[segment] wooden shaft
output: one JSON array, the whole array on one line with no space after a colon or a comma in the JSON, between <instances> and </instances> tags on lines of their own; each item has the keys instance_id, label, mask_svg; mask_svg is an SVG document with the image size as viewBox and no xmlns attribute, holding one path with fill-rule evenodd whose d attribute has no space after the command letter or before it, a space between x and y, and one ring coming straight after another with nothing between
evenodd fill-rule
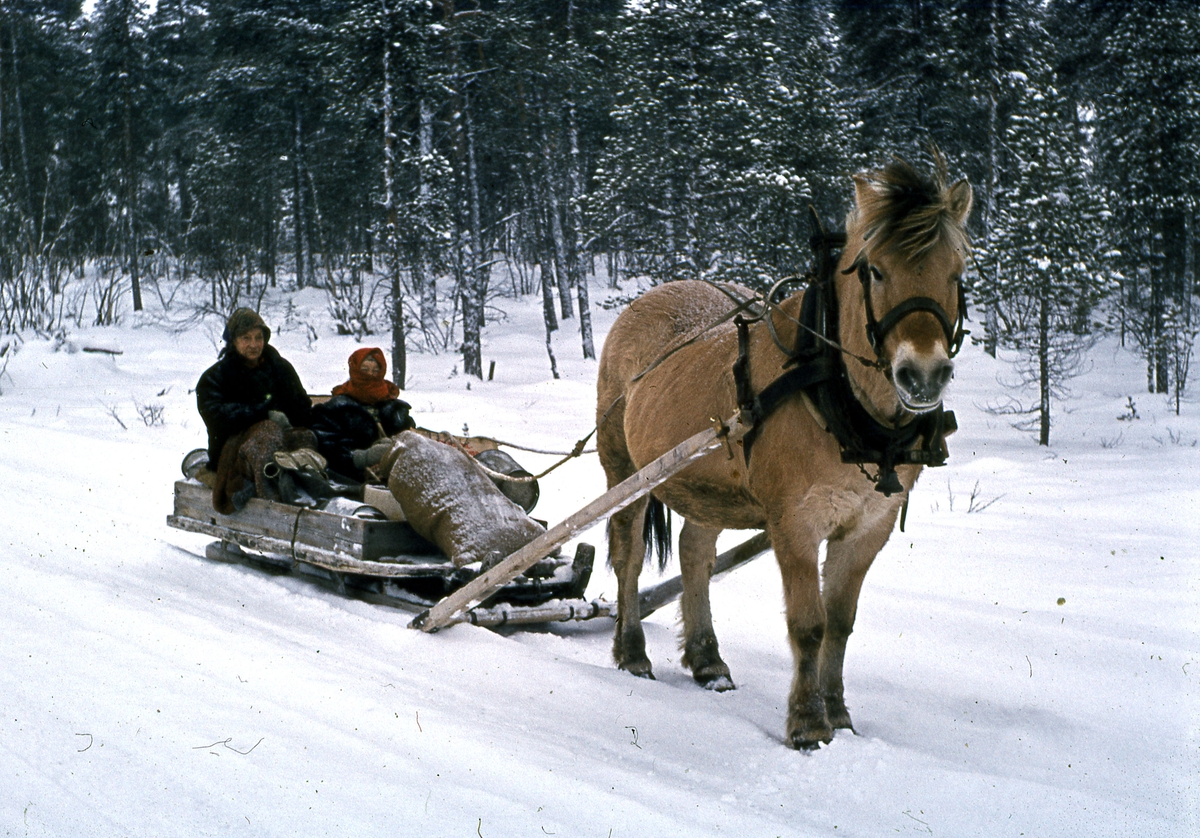
<instances>
[{"instance_id":1,"label":"wooden shaft","mask_svg":"<svg viewBox=\"0 0 1200 838\"><path fill-rule=\"evenodd\" d=\"M760 532L747 540L717 556L711 578L715 578L755 558L772 547L767 532ZM682 576L677 576L642 591L638 596L640 617L644 619L655 611L678 598L683 590Z\"/></svg>"},{"instance_id":2,"label":"wooden shaft","mask_svg":"<svg viewBox=\"0 0 1200 838\"><path fill-rule=\"evenodd\" d=\"M714 422L714 426L690 437L555 526L461 588L444 598L426 612L419 615L410 623L410 628L418 628L426 632L434 632L452 622L454 615L474 602L479 602L601 517L614 514L643 496L724 441L737 438L745 431L734 416L725 424Z\"/></svg>"}]
</instances>

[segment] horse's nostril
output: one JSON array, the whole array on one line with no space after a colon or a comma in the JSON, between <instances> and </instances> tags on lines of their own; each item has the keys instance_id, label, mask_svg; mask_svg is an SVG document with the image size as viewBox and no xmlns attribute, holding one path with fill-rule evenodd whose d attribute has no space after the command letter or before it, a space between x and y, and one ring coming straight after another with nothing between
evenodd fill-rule
<instances>
[{"instance_id":1,"label":"horse's nostril","mask_svg":"<svg viewBox=\"0 0 1200 838\"><path fill-rule=\"evenodd\" d=\"M949 384L953 377L953 364L948 362L941 366L937 373L936 378L937 385L943 389Z\"/></svg>"},{"instance_id":2,"label":"horse's nostril","mask_svg":"<svg viewBox=\"0 0 1200 838\"><path fill-rule=\"evenodd\" d=\"M896 370L895 377L897 385L905 391L912 392L917 388L917 377L913 368L909 365L902 365Z\"/></svg>"}]
</instances>

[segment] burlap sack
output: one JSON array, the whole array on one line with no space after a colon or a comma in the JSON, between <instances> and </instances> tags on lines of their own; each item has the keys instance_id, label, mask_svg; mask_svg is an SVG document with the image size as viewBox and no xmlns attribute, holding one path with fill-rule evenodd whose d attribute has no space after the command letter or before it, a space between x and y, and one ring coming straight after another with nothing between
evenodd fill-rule
<instances>
[{"instance_id":1,"label":"burlap sack","mask_svg":"<svg viewBox=\"0 0 1200 838\"><path fill-rule=\"evenodd\" d=\"M435 544L459 567L482 560L494 552L507 556L546 531L542 526L528 517L522 509L502 494L470 457L453 447L430 440L415 432L407 431L394 436L394 447L382 463L389 465L387 486L400 505L410 525L422 536Z\"/></svg>"}]
</instances>

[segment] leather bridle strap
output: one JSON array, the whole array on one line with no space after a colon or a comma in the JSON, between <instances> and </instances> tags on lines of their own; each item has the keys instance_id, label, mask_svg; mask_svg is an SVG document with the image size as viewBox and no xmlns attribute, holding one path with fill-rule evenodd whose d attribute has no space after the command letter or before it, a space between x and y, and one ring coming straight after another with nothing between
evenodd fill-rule
<instances>
[{"instance_id":1,"label":"leather bridle strap","mask_svg":"<svg viewBox=\"0 0 1200 838\"><path fill-rule=\"evenodd\" d=\"M865 258L861 258L843 273L857 272L863 289L866 319L867 338L878 358L883 359L883 344L887 334L905 317L916 312L923 311L932 314L942 327L946 338L949 357L953 358L960 349L967 332L963 327L965 312L965 295L961 282L957 282L958 296L958 317L953 323L945 310L935 299L922 296L907 298L885 314L880 320L876 321L871 294L871 267Z\"/></svg>"}]
</instances>

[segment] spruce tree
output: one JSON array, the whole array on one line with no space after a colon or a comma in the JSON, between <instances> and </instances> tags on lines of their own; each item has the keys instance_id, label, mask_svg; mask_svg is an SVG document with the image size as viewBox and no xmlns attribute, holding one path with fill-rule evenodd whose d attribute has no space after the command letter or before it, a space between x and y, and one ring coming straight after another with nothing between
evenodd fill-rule
<instances>
[{"instance_id":1,"label":"spruce tree","mask_svg":"<svg viewBox=\"0 0 1200 838\"><path fill-rule=\"evenodd\" d=\"M87 94L87 82L91 75L85 44L85 21L80 15L80 3L68 1L19 0L0 4L0 332L30 328L45 330L59 328L64 315L69 316L58 298L70 267L93 252L107 228L105 208L95 202L103 170L98 126L103 124Z\"/></svg>"},{"instance_id":2,"label":"spruce tree","mask_svg":"<svg viewBox=\"0 0 1200 838\"><path fill-rule=\"evenodd\" d=\"M114 248L130 280L134 311L142 310L140 265L142 256L141 237L143 232L142 179L146 165L147 143L150 133L145 111L147 73L145 43L146 9L139 0L100 0L96 8L91 46L95 75L93 96L102 109L102 132L106 155L107 190L116 197L115 216L111 221L115 239Z\"/></svg>"},{"instance_id":3,"label":"spruce tree","mask_svg":"<svg viewBox=\"0 0 1200 838\"><path fill-rule=\"evenodd\" d=\"M616 38L620 71L610 141L596 173L598 184L592 212L593 235L613 242L632 256L636 266L658 280L717 276L762 286L800 270L807 230L794 227L808 202L824 192L833 172L845 170L834 93L828 81L829 61L818 43L801 42L801 52L789 54L780 46L788 34L763 3L752 0L731 4L683 0L626 9Z\"/></svg>"},{"instance_id":4,"label":"spruce tree","mask_svg":"<svg viewBox=\"0 0 1200 838\"><path fill-rule=\"evenodd\" d=\"M1166 393L1170 390L1173 366L1184 372L1183 358L1192 351L1191 326L1196 306L1194 278L1194 229L1200 182L1200 48L1200 6L1181 0L1142 2L1121 6L1113 25L1099 42L1097 62L1087 85L1095 103L1100 175L1109 192L1117 247L1115 259L1122 278L1122 325L1134 338L1147 360L1147 385L1149 392Z\"/></svg>"},{"instance_id":5,"label":"spruce tree","mask_svg":"<svg viewBox=\"0 0 1200 838\"><path fill-rule=\"evenodd\" d=\"M1113 287L1106 269L1103 219L1108 213L1097 189L1089 181L1070 100L1056 89L1052 71L1044 56L1034 55L1025 73L1013 75L1014 107L1003 140L1015 163L1002 185L987 244L979 255L985 294L997 310L1000 345L1015 351L1019 387L1033 386L1037 392L1036 406L1020 407L1017 401L1009 409L1032 415L1028 424L1037 427L1039 445L1049 445L1053 401L1069 394L1067 382L1086 367L1084 355L1100 325L1095 309Z\"/></svg>"}]
</instances>

